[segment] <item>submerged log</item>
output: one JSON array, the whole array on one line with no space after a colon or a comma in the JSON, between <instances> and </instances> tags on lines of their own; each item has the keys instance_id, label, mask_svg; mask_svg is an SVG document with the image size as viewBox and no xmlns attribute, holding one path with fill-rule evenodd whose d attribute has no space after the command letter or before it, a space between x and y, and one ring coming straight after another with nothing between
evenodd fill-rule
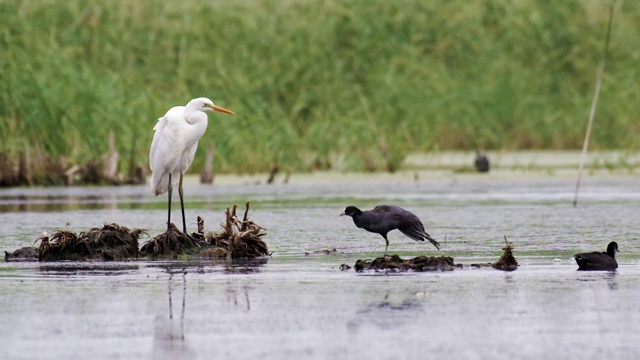
<instances>
[{"instance_id":1,"label":"submerged log","mask_svg":"<svg viewBox=\"0 0 640 360\"><path fill-rule=\"evenodd\" d=\"M495 263L477 264L471 264L472 267L476 268L487 267L491 267L495 269L506 271L512 271L516 270L519 265L512 252L513 248L513 244L508 242L506 236L504 236L506 247L502 249L504 252L502 256Z\"/></svg>"},{"instance_id":2,"label":"submerged log","mask_svg":"<svg viewBox=\"0 0 640 360\"><path fill-rule=\"evenodd\" d=\"M385 256L370 260L357 260L354 267L355 271L372 270L378 271L379 270L404 271L412 270L415 271L451 271L457 268L462 268L462 265L454 263L454 259L452 257L444 256L434 257L436 256L419 256L412 259L404 260L397 255Z\"/></svg>"}]
</instances>

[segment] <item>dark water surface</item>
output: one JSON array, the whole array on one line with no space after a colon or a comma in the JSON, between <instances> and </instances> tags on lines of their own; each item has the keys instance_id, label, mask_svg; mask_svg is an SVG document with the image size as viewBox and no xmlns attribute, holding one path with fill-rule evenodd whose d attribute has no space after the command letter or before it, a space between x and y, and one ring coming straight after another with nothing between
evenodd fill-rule
<instances>
[{"instance_id":1,"label":"dark water surface","mask_svg":"<svg viewBox=\"0 0 640 360\"><path fill-rule=\"evenodd\" d=\"M261 263L71 263L53 264L0 262L0 359L192 359L231 358L289 359L418 358L492 359L502 357L521 359L640 359L640 182L636 177L585 179L578 208L572 208L573 179L502 179L471 176L431 181L366 181L365 177L353 183L323 184L306 183L269 186L245 185L208 187L194 184L186 187L188 226L195 227L195 215L203 215L208 231L218 231L225 207L251 200L251 218L269 229L265 239L274 255ZM78 232L113 222L126 226L146 228L153 236L164 229L165 199L150 196L146 187L104 188L0 189L0 251L32 245L41 233L66 227ZM339 271L340 264L381 255L385 243L381 237L356 228L348 218L337 217L347 204L368 208L384 202L405 207L423 219L429 233L442 243L440 254L429 244L412 242L397 231L390 233L390 252L406 256L446 254L466 267L452 272L386 274ZM582 251L603 250L611 239L620 243L618 272L577 272L572 255ZM514 245L520 268L514 272L469 269L470 263L494 261L500 256L505 234ZM305 256L305 252L335 248L338 254Z\"/></svg>"}]
</instances>

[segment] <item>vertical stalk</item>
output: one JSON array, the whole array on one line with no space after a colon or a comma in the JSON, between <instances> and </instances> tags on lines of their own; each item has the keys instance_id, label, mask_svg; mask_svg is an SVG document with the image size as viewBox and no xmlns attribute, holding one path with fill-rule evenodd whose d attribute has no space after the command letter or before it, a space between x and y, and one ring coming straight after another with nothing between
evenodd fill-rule
<instances>
[{"instance_id":1,"label":"vertical stalk","mask_svg":"<svg viewBox=\"0 0 640 360\"><path fill-rule=\"evenodd\" d=\"M574 208L577 207L578 195L588 146L591 131L598 99L604 74L605 65L608 52L613 15L615 2L611 4L609 16L603 56L602 60L599 65L596 75L596 82L594 94L589 116L585 137L583 144L576 186L573 203Z\"/></svg>"}]
</instances>

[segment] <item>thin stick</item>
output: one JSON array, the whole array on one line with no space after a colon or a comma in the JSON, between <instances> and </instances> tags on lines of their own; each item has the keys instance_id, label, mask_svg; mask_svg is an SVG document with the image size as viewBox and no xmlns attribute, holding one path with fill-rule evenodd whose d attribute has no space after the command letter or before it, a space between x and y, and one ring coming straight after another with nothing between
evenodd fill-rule
<instances>
[{"instance_id":1,"label":"thin stick","mask_svg":"<svg viewBox=\"0 0 640 360\"><path fill-rule=\"evenodd\" d=\"M588 145L597 103L604 73L605 65L608 52L609 43L615 2L611 4L608 23L608 27L606 35L604 51L602 60L599 65L596 76L596 83L594 95L590 111L585 137L583 144L581 157L573 204L574 207L577 207L578 194L582 176Z\"/></svg>"}]
</instances>

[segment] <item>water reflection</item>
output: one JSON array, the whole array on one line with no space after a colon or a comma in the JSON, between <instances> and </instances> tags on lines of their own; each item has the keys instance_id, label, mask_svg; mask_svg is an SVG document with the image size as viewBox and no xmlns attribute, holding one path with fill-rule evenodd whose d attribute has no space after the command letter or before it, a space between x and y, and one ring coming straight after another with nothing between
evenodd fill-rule
<instances>
[{"instance_id":1,"label":"water reflection","mask_svg":"<svg viewBox=\"0 0 640 360\"><path fill-rule=\"evenodd\" d=\"M262 256L262 257L250 259L238 259L225 262L225 273L230 274L248 274L261 272L259 268L267 264L269 257L267 256Z\"/></svg>"},{"instance_id":2,"label":"water reflection","mask_svg":"<svg viewBox=\"0 0 640 360\"><path fill-rule=\"evenodd\" d=\"M611 271L613 272L608 272L605 274L605 278L607 282L609 289L614 290L618 290L617 273L616 271Z\"/></svg>"},{"instance_id":3,"label":"water reflection","mask_svg":"<svg viewBox=\"0 0 640 360\"><path fill-rule=\"evenodd\" d=\"M178 269L185 269L185 271L194 272L198 274L204 274L218 272L222 269L225 274L251 274L260 272L260 268L268 263L269 257L261 257L252 259L235 259L231 260L223 259L199 259L167 262L165 261L156 261L150 263L146 266L154 268L166 268L174 272Z\"/></svg>"},{"instance_id":4,"label":"water reflection","mask_svg":"<svg viewBox=\"0 0 640 360\"><path fill-rule=\"evenodd\" d=\"M581 282L596 282L604 279L609 289L614 290L618 290L618 281L617 277L618 275L617 271L593 271L587 272L581 271L577 271L579 276L575 279Z\"/></svg>"},{"instance_id":5,"label":"water reflection","mask_svg":"<svg viewBox=\"0 0 640 360\"><path fill-rule=\"evenodd\" d=\"M186 279L187 271L184 267L176 272L175 268L167 267L167 271L169 275L167 291L168 297L168 316L157 315L154 320L153 325L154 332L153 337L153 346L151 355L151 359L192 359L196 358L196 354L194 350L190 348L185 336L184 321L185 323L186 301L187 283ZM174 286L173 275L182 273L182 299L179 323L174 321L173 308L173 292Z\"/></svg>"},{"instance_id":6,"label":"water reflection","mask_svg":"<svg viewBox=\"0 0 640 360\"><path fill-rule=\"evenodd\" d=\"M52 263L39 266L40 271L49 275L85 276L90 275L96 275L113 276L136 273L139 269L139 265L133 264L111 263L77 263L69 262L67 263Z\"/></svg>"},{"instance_id":7,"label":"water reflection","mask_svg":"<svg viewBox=\"0 0 640 360\"><path fill-rule=\"evenodd\" d=\"M366 304L356 312L355 318L347 322L347 328L351 331L358 331L362 326L370 324L374 325L382 329L390 329L405 326L415 318L417 313L423 312L423 302L419 300L413 295L406 295L394 298L390 298L391 293L388 291L380 301Z\"/></svg>"},{"instance_id":8,"label":"water reflection","mask_svg":"<svg viewBox=\"0 0 640 360\"><path fill-rule=\"evenodd\" d=\"M249 294L250 287L246 285L239 285L234 281L228 281L226 291L226 300L228 305L233 305L233 307L238 308L247 312L251 311L251 304Z\"/></svg>"},{"instance_id":9,"label":"water reflection","mask_svg":"<svg viewBox=\"0 0 640 360\"><path fill-rule=\"evenodd\" d=\"M129 209L138 209L143 207L143 203L150 201L149 197L139 194L128 194L125 196L112 191L100 191L97 193L92 193L90 189L84 189L80 188L75 191L67 193L57 193L15 194L0 195L0 212L48 212L82 210L112 210L120 208Z\"/></svg>"}]
</instances>

